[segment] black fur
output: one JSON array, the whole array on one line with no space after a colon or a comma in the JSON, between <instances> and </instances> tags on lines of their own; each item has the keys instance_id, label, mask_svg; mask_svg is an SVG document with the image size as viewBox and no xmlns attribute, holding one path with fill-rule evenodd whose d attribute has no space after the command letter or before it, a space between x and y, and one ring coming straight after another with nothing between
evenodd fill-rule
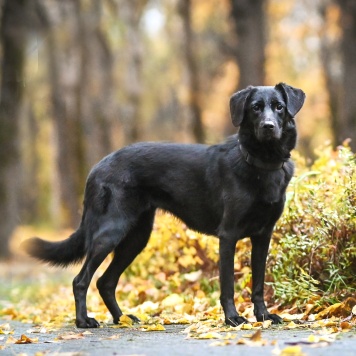
<instances>
[{"instance_id":1,"label":"black fur","mask_svg":"<svg viewBox=\"0 0 356 356\"><path fill-rule=\"evenodd\" d=\"M86 260L80 272L73 282L73 288L76 305L76 326L84 328L100 326L97 321L87 316L86 293L93 274L109 253L114 251L114 257L109 267L97 282L98 289L116 324L122 314L115 298L115 290L120 276L147 244L152 229L155 210L159 208L170 212L184 221L190 228L204 233L218 236L220 243L220 265L221 301L227 324L236 325L246 321L243 317L239 316L234 305L234 254L237 241L247 236L252 240L252 274L253 278L252 299L257 320L271 320L275 323L281 323L280 317L267 311L263 298L265 264L272 231L283 210L286 189L295 168L290 160L290 152L296 145L296 130L293 118L303 105L305 96L302 91L281 83L273 87L250 87L234 94L230 102L231 114L234 125L239 127L239 134L229 138L225 143L211 146L196 144L187 145L163 143L138 143L124 148L107 156L92 169L87 180L82 221L78 230L65 241L53 243L36 238L27 240L24 245L27 252L38 259L62 266L77 262L86 255Z\"/></svg>"}]
</instances>

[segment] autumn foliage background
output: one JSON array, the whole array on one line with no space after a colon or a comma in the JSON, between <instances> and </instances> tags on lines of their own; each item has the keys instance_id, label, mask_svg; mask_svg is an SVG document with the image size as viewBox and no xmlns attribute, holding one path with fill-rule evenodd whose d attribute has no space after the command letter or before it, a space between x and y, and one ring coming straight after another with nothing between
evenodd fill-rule
<instances>
[{"instance_id":1,"label":"autumn foliage background","mask_svg":"<svg viewBox=\"0 0 356 356\"><path fill-rule=\"evenodd\" d=\"M288 191L285 211L274 232L267 268L266 299L270 307L294 313L318 313L337 302L355 305L356 245L355 103L356 63L352 54L356 52L356 6L352 0L303 1L181 0L81 0L71 1L49 0L2 0L1 40L0 149L0 283L0 315L21 320L72 321L74 316L71 283L78 266L64 271L39 265L23 255L17 246L25 238L35 235L54 240L66 238L76 226L80 217L85 180L91 166L108 153L132 142L144 140L217 143L234 131L229 115L228 100L233 92L248 85L273 85L281 81L304 89L308 100L297 118L299 136L298 149L292 154L298 168ZM125 311L132 309L144 317L171 313L181 316L220 317L217 239L190 231L175 217L159 212L149 245L122 276L117 289L118 298ZM250 242L246 238L237 244L235 263L236 302L240 312L249 317L252 313L251 302ZM88 305L100 321L111 322L92 282ZM94 279L103 271L103 265Z\"/></svg>"}]
</instances>

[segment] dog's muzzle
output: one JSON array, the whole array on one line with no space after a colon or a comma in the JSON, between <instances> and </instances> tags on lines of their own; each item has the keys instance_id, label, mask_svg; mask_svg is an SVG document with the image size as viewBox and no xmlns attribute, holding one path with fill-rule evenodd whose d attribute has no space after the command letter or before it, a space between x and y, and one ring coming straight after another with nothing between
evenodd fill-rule
<instances>
[{"instance_id":1,"label":"dog's muzzle","mask_svg":"<svg viewBox=\"0 0 356 356\"><path fill-rule=\"evenodd\" d=\"M258 127L256 131L256 135L258 139L258 140L263 141L273 140L282 138L281 137L281 130L275 122L270 120L266 120L262 122L261 122Z\"/></svg>"}]
</instances>

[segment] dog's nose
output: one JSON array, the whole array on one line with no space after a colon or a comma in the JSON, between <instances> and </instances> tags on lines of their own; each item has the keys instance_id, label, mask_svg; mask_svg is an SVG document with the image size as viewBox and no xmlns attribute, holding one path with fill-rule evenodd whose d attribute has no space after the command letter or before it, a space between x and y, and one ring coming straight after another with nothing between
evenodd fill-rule
<instances>
[{"instance_id":1,"label":"dog's nose","mask_svg":"<svg viewBox=\"0 0 356 356\"><path fill-rule=\"evenodd\" d=\"M262 126L263 129L273 130L275 126L274 122L270 121L265 121Z\"/></svg>"}]
</instances>

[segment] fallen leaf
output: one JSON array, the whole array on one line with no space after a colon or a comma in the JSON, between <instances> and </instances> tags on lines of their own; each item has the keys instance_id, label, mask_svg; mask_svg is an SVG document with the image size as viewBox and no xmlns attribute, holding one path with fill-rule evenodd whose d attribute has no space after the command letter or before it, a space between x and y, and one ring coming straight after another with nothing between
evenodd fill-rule
<instances>
[{"instance_id":1,"label":"fallen leaf","mask_svg":"<svg viewBox=\"0 0 356 356\"><path fill-rule=\"evenodd\" d=\"M264 323L263 324L262 328L265 329L269 328L272 324L272 320L266 320L262 322Z\"/></svg>"},{"instance_id":2,"label":"fallen leaf","mask_svg":"<svg viewBox=\"0 0 356 356\"><path fill-rule=\"evenodd\" d=\"M36 338L32 339L23 334L22 334L20 338L21 339L16 340L15 344L27 344L36 343L38 342L38 338Z\"/></svg>"},{"instance_id":3,"label":"fallen leaf","mask_svg":"<svg viewBox=\"0 0 356 356\"><path fill-rule=\"evenodd\" d=\"M262 339L261 334L262 336L261 330L257 330L251 337L250 340L256 342L256 341L260 341Z\"/></svg>"},{"instance_id":4,"label":"fallen leaf","mask_svg":"<svg viewBox=\"0 0 356 356\"><path fill-rule=\"evenodd\" d=\"M155 325L151 325L143 326L142 329L144 331L164 331L166 330L162 324L153 324Z\"/></svg>"},{"instance_id":5,"label":"fallen leaf","mask_svg":"<svg viewBox=\"0 0 356 356\"><path fill-rule=\"evenodd\" d=\"M210 344L209 346L224 346L231 345L232 343L232 342L228 340L223 340L225 341L217 341Z\"/></svg>"},{"instance_id":6,"label":"fallen leaf","mask_svg":"<svg viewBox=\"0 0 356 356\"><path fill-rule=\"evenodd\" d=\"M346 317L352 313L356 304L356 299L351 297L348 297L344 302L340 303L334 303L336 304L330 306L316 315L316 320L321 319L330 318L331 316L342 317Z\"/></svg>"},{"instance_id":7,"label":"fallen leaf","mask_svg":"<svg viewBox=\"0 0 356 356\"><path fill-rule=\"evenodd\" d=\"M292 320L291 322L283 328L288 329L294 329L299 327L299 325L295 324Z\"/></svg>"},{"instance_id":8,"label":"fallen leaf","mask_svg":"<svg viewBox=\"0 0 356 356\"><path fill-rule=\"evenodd\" d=\"M83 335L93 335L93 333L89 331L86 331L81 334Z\"/></svg>"},{"instance_id":9,"label":"fallen leaf","mask_svg":"<svg viewBox=\"0 0 356 356\"><path fill-rule=\"evenodd\" d=\"M0 325L0 334L8 335L9 334L13 334L14 332L15 331L11 328L10 324L7 323L5 324Z\"/></svg>"},{"instance_id":10,"label":"fallen leaf","mask_svg":"<svg viewBox=\"0 0 356 356\"><path fill-rule=\"evenodd\" d=\"M38 326L40 327L35 327L27 330L27 333L46 333L48 332L46 328L44 327Z\"/></svg>"},{"instance_id":11,"label":"fallen leaf","mask_svg":"<svg viewBox=\"0 0 356 356\"><path fill-rule=\"evenodd\" d=\"M263 339L256 341L252 341L248 339L240 339L235 343L238 345L245 345L255 347L259 347L268 345L268 341Z\"/></svg>"},{"instance_id":12,"label":"fallen leaf","mask_svg":"<svg viewBox=\"0 0 356 356\"><path fill-rule=\"evenodd\" d=\"M132 327L133 323L133 321L130 317L126 315L122 315L119 319L120 325L117 327Z\"/></svg>"},{"instance_id":13,"label":"fallen leaf","mask_svg":"<svg viewBox=\"0 0 356 356\"><path fill-rule=\"evenodd\" d=\"M352 329L352 325L348 322L345 321L340 323L340 327L342 330L343 331L348 331Z\"/></svg>"},{"instance_id":14,"label":"fallen leaf","mask_svg":"<svg viewBox=\"0 0 356 356\"><path fill-rule=\"evenodd\" d=\"M66 334L60 335L56 338L59 340L70 340L83 339L84 337L82 333L70 333Z\"/></svg>"},{"instance_id":15,"label":"fallen leaf","mask_svg":"<svg viewBox=\"0 0 356 356\"><path fill-rule=\"evenodd\" d=\"M216 332L209 332L205 333L202 333L197 335L191 336L188 338L201 339L223 339L223 336L220 334Z\"/></svg>"},{"instance_id":16,"label":"fallen leaf","mask_svg":"<svg viewBox=\"0 0 356 356\"><path fill-rule=\"evenodd\" d=\"M244 330L251 330L253 328L251 324L244 323L243 325L242 323L241 329Z\"/></svg>"},{"instance_id":17,"label":"fallen leaf","mask_svg":"<svg viewBox=\"0 0 356 356\"><path fill-rule=\"evenodd\" d=\"M101 340L115 340L120 338L122 336L119 334L115 334L113 335L108 337L102 338L99 339Z\"/></svg>"},{"instance_id":18,"label":"fallen leaf","mask_svg":"<svg viewBox=\"0 0 356 356\"><path fill-rule=\"evenodd\" d=\"M281 350L279 355L282 356L304 356L306 355L302 352L302 348L299 346L289 346Z\"/></svg>"},{"instance_id":19,"label":"fallen leaf","mask_svg":"<svg viewBox=\"0 0 356 356\"><path fill-rule=\"evenodd\" d=\"M15 338L11 335L7 338L6 343L7 344L15 344L17 340L16 338Z\"/></svg>"},{"instance_id":20,"label":"fallen leaf","mask_svg":"<svg viewBox=\"0 0 356 356\"><path fill-rule=\"evenodd\" d=\"M161 305L162 303L163 308L176 307L176 306L184 303L184 300L182 296L175 293L173 293L162 300Z\"/></svg>"}]
</instances>

